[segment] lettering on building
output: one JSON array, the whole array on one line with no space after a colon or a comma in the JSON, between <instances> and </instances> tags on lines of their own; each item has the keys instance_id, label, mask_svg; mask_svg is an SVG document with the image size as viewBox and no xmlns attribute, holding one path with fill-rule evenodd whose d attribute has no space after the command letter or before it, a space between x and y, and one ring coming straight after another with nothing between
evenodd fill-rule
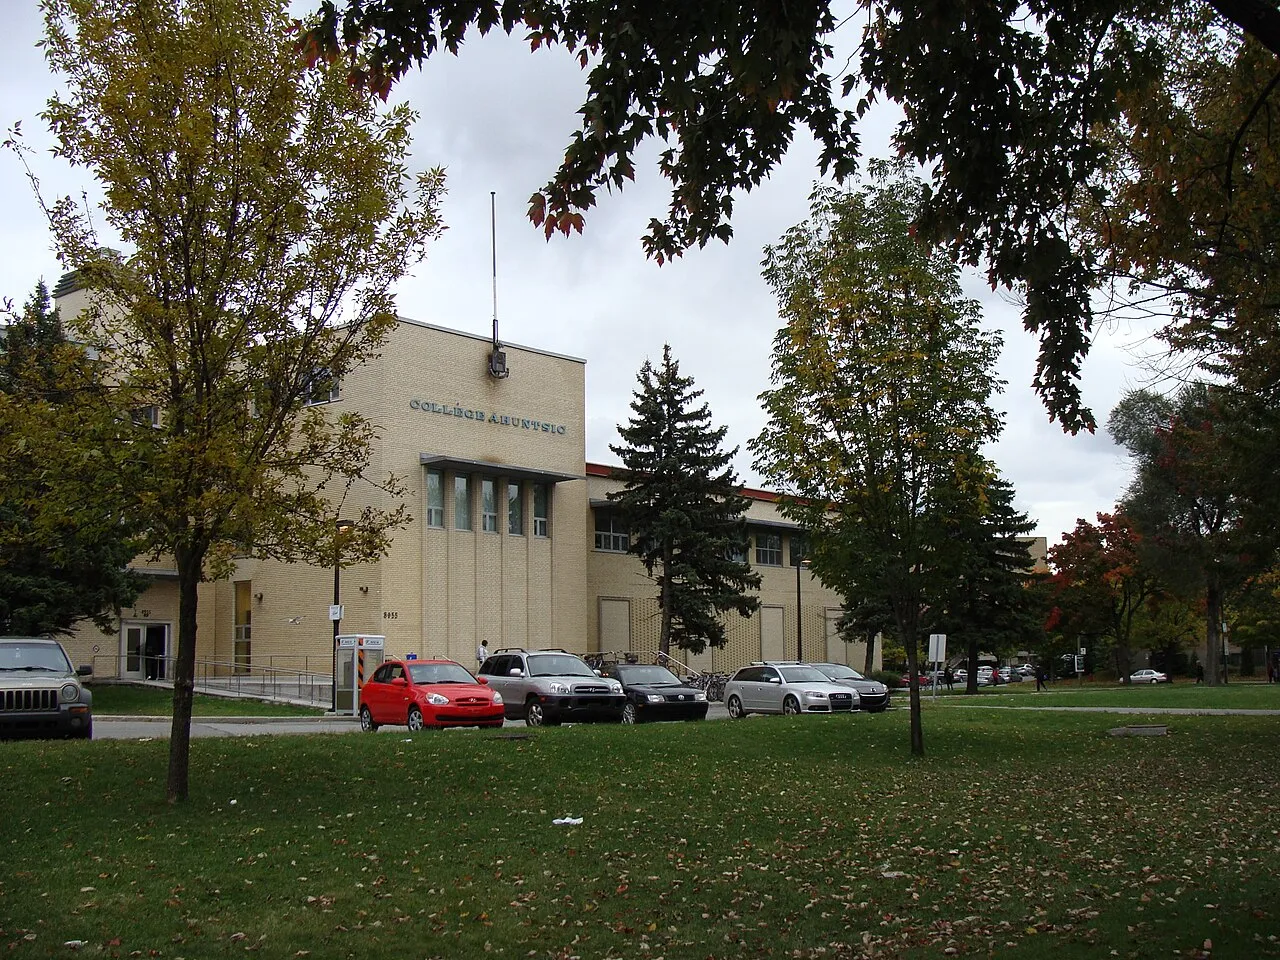
<instances>
[{"instance_id":1,"label":"lettering on building","mask_svg":"<svg viewBox=\"0 0 1280 960\"><path fill-rule=\"evenodd\" d=\"M478 423L484 423L528 431L560 435L566 434L566 426L509 412L504 413L464 407L456 403L439 403L427 400L411 399L408 404L412 410L469 420Z\"/></svg>"}]
</instances>

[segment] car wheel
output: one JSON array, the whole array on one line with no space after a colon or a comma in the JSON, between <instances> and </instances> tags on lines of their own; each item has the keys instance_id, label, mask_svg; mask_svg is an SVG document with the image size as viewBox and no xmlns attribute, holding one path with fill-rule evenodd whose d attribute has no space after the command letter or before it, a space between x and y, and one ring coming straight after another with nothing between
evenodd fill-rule
<instances>
[{"instance_id":1,"label":"car wheel","mask_svg":"<svg viewBox=\"0 0 1280 960\"><path fill-rule=\"evenodd\" d=\"M789 716L794 716L800 714L800 705L797 699L791 695L785 698L783 705L783 714Z\"/></svg>"},{"instance_id":2,"label":"car wheel","mask_svg":"<svg viewBox=\"0 0 1280 960\"><path fill-rule=\"evenodd\" d=\"M1158 679L1153 678L1151 682L1154 685L1158 683L1159 682Z\"/></svg>"},{"instance_id":3,"label":"car wheel","mask_svg":"<svg viewBox=\"0 0 1280 960\"><path fill-rule=\"evenodd\" d=\"M418 706L415 704L409 707L407 718L407 726L410 731L419 731L423 729L424 725L424 721L422 713Z\"/></svg>"},{"instance_id":4,"label":"car wheel","mask_svg":"<svg viewBox=\"0 0 1280 960\"><path fill-rule=\"evenodd\" d=\"M542 705L536 700L531 698L526 705L526 725L532 727L544 726L547 723Z\"/></svg>"},{"instance_id":5,"label":"car wheel","mask_svg":"<svg viewBox=\"0 0 1280 960\"><path fill-rule=\"evenodd\" d=\"M362 731L367 732L374 732L378 729L378 725L374 721L367 705L363 705L360 710L359 718Z\"/></svg>"},{"instance_id":6,"label":"car wheel","mask_svg":"<svg viewBox=\"0 0 1280 960\"><path fill-rule=\"evenodd\" d=\"M735 719L739 719L745 716L741 700L737 695L732 695L728 698L727 705L727 711L730 717Z\"/></svg>"},{"instance_id":7,"label":"car wheel","mask_svg":"<svg viewBox=\"0 0 1280 960\"><path fill-rule=\"evenodd\" d=\"M621 716L621 723L630 725L637 723L637 715L634 703L628 702L624 707Z\"/></svg>"}]
</instances>

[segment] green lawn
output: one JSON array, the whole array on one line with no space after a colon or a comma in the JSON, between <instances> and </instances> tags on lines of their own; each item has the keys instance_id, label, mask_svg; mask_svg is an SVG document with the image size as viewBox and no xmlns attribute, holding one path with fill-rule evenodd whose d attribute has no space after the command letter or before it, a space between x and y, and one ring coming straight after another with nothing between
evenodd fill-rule
<instances>
[{"instance_id":1,"label":"green lawn","mask_svg":"<svg viewBox=\"0 0 1280 960\"><path fill-rule=\"evenodd\" d=\"M1196 684L1192 681L1157 685L1079 684L1074 681L1061 680L1050 683L1045 691L1036 692L1034 681L1000 686L996 688L982 687L976 695L984 705L1035 706L1133 706L1147 708L1260 709L1280 710L1280 685L1252 682L1233 682L1217 687ZM940 693L938 699L953 702L973 701L976 697L964 694L958 686L953 694ZM931 693L923 690L922 699L932 699ZM896 694L899 701L905 704L905 694Z\"/></svg>"},{"instance_id":2,"label":"green lawn","mask_svg":"<svg viewBox=\"0 0 1280 960\"><path fill-rule=\"evenodd\" d=\"M172 690L140 685L95 683L92 687L94 716L172 716ZM316 716L325 713L321 709L249 699L217 697L197 694L193 701L193 715L199 717L254 716Z\"/></svg>"},{"instance_id":3,"label":"green lawn","mask_svg":"<svg viewBox=\"0 0 1280 960\"><path fill-rule=\"evenodd\" d=\"M1169 737L1109 738L1116 716L932 708L925 716L926 759L909 756L905 710L875 716L778 718L651 726L205 739L193 741L192 800L174 809L163 803L167 743L127 741L0 743L0 822L7 845L0 881L0 944L6 957L67 956L64 941L82 940L94 956L235 957L508 958L932 958L947 956L1190 958L1211 940L1213 959L1280 957L1280 831L1280 717L1171 717ZM566 815L585 818L579 827L552 824Z\"/></svg>"}]
</instances>

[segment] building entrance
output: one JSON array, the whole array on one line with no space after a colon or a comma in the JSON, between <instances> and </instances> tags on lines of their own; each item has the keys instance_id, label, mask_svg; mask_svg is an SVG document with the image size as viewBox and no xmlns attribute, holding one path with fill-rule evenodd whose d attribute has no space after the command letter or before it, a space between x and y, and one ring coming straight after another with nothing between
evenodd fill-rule
<instances>
[{"instance_id":1,"label":"building entrance","mask_svg":"<svg viewBox=\"0 0 1280 960\"><path fill-rule=\"evenodd\" d=\"M169 669L170 625L166 623L125 622L122 626L120 661L120 676L125 679L148 680L169 680Z\"/></svg>"}]
</instances>

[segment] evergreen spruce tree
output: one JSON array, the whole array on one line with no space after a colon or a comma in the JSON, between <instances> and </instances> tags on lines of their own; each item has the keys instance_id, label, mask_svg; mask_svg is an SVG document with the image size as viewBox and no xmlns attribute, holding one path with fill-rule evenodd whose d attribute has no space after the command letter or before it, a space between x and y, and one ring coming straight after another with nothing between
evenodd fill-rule
<instances>
[{"instance_id":1,"label":"evergreen spruce tree","mask_svg":"<svg viewBox=\"0 0 1280 960\"><path fill-rule=\"evenodd\" d=\"M749 542L743 517L750 501L738 494L738 482L730 463L737 450L724 451L721 446L728 428L711 426L709 406L692 407L703 392L693 389L693 379L682 376L667 344L659 370L647 360L640 370L629 426L618 426L622 444L610 446L628 471L626 489L609 495L631 531L630 552L636 554L658 586L661 615L660 652L669 654L672 646L694 654L725 644L725 630L719 614L732 610L748 616L759 606L759 598L746 593L759 587L760 579L744 559Z\"/></svg>"},{"instance_id":2,"label":"evergreen spruce tree","mask_svg":"<svg viewBox=\"0 0 1280 960\"><path fill-rule=\"evenodd\" d=\"M130 471L107 465L108 452L127 449L135 426L116 417L107 403L101 369L79 345L68 343L44 282L37 284L22 313L0 331L0 635L35 635L70 632L81 620L90 619L106 633L116 628L113 616L136 599L146 582L126 566L140 549L136 513L129 511Z\"/></svg>"},{"instance_id":3,"label":"evergreen spruce tree","mask_svg":"<svg viewBox=\"0 0 1280 960\"><path fill-rule=\"evenodd\" d=\"M1036 524L1014 507L1015 488L997 473L992 465L993 476L977 501L954 490L943 502L951 518L951 538L946 548L951 555L947 560L948 569L956 573L955 585L931 629L948 635L948 653L964 650L968 670L967 691L976 694L979 651L986 651L999 656L1036 645L1044 617L1027 585L1033 578L1032 561L1024 538L1034 530Z\"/></svg>"}]
</instances>

